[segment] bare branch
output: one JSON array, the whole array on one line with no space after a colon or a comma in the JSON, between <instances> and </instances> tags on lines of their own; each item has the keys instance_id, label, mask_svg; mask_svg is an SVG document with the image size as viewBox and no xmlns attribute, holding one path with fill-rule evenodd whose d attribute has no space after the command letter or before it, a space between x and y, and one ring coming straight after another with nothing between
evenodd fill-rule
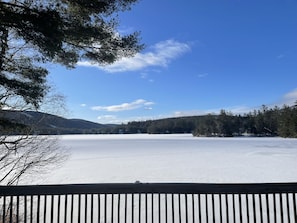
<instances>
[{"instance_id":1,"label":"bare branch","mask_svg":"<svg viewBox=\"0 0 297 223\"><path fill-rule=\"evenodd\" d=\"M17 142L17 150L14 151L8 150L2 145L0 145L0 150L1 154L5 153L5 155L1 157L0 162L0 184L15 184L22 180L27 178L34 174L46 173L54 167L61 164L68 157L68 153L60 147L57 136L29 136L27 137L23 137L21 141Z\"/></svg>"}]
</instances>

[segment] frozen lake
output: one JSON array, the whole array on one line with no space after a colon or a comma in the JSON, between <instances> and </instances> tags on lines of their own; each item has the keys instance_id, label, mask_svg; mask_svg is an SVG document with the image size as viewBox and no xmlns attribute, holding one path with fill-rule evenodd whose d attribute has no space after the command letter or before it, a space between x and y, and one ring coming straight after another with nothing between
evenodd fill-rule
<instances>
[{"instance_id":1,"label":"frozen lake","mask_svg":"<svg viewBox=\"0 0 297 223\"><path fill-rule=\"evenodd\" d=\"M61 136L61 145L69 149L71 156L63 166L53 171L47 176L38 179L36 183L50 184L63 183L108 183L119 182L132 183L136 181L145 182L170 182L223 183L268 182L297 182L297 139L269 138L197 138L189 134L169 135L139 135L71 135Z\"/></svg>"}]
</instances>

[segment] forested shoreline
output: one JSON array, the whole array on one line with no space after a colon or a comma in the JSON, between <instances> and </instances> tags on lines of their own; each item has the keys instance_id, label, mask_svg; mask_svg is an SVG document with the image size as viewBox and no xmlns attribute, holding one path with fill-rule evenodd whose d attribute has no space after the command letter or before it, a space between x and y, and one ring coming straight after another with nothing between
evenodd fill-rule
<instances>
[{"instance_id":1,"label":"forested shoreline","mask_svg":"<svg viewBox=\"0 0 297 223\"><path fill-rule=\"evenodd\" d=\"M259 110L255 110L246 114L233 114L222 109L219 114L210 114L198 116L171 118L157 120L139 121L134 121L111 128L105 128L100 130L100 133L119 134L133 134L137 133L160 134L187 133L191 133L195 136L220 137L245 136L243 135L252 136L278 136L288 138L297 138L297 106L288 106L269 108L264 105Z\"/></svg>"},{"instance_id":2,"label":"forested shoreline","mask_svg":"<svg viewBox=\"0 0 297 223\"><path fill-rule=\"evenodd\" d=\"M1 124L5 121L12 124L15 128L11 128L10 134L24 134L28 128L31 129L31 134L52 135L77 134L135 134L139 133L154 134L172 134L189 133L195 136L218 137L251 136L261 137L262 136L270 137L277 136L288 138L297 138L297 106L288 106L269 108L263 105L260 109L244 114L234 114L225 110L221 110L219 114L211 114L196 116L167 118L155 120L139 121L133 121L126 124L114 125L105 125L79 119L68 119L44 113L29 111L25 112L11 111L0 111L0 118ZM2 126L0 129L2 133L6 131ZM20 127L16 128L16 123Z\"/></svg>"}]
</instances>

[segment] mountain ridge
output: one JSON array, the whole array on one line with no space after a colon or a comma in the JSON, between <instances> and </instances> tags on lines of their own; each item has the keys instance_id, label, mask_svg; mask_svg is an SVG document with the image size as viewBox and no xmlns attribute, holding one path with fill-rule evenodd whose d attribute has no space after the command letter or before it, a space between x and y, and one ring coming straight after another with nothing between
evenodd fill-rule
<instances>
[{"instance_id":1,"label":"mountain ridge","mask_svg":"<svg viewBox=\"0 0 297 223\"><path fill-rule=\"evenodd\" d=\"M78 119L76 118L70 119L55 115L42 112L32 111L26 111L4 110L0 110L0 119L7 120L12 123L17 123L26 126L34 127L33 128L34 133L43 134L80 134L97 133L101 129L110 127L110 125L106 125L89 121L82 119Z\"/></svg>"}]
</instances>

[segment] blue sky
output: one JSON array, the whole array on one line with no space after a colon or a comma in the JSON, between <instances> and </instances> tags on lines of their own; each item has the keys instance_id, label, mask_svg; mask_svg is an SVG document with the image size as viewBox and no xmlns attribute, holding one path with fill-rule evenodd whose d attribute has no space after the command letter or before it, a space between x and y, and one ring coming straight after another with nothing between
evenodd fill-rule
<instances>
[{"instance_id":1,"label":"blue sky","mask_svg":"<svg viewBox=\"0 0 297 223\"><path fill-rule=\"evenodd\" d=\"M236 113L244 113L258 108L264 104L268 106L291 104L297 100L297 0L190 0L186 1L178 0L140 0L132 9L119 15L120 22L119 29L120 33L127 33L135 31L141 31L141 40L147 47L133 58L125 58L111 65L103 67L86 62L79 62L76 69L68 70L56 65L51 66L49 79L66 98L68 110L67 118L79 118L101 123L125 123L129 121L156 119L170 117L206 114L218 112L222 109Z\"/></svg>"}]
</instances>

